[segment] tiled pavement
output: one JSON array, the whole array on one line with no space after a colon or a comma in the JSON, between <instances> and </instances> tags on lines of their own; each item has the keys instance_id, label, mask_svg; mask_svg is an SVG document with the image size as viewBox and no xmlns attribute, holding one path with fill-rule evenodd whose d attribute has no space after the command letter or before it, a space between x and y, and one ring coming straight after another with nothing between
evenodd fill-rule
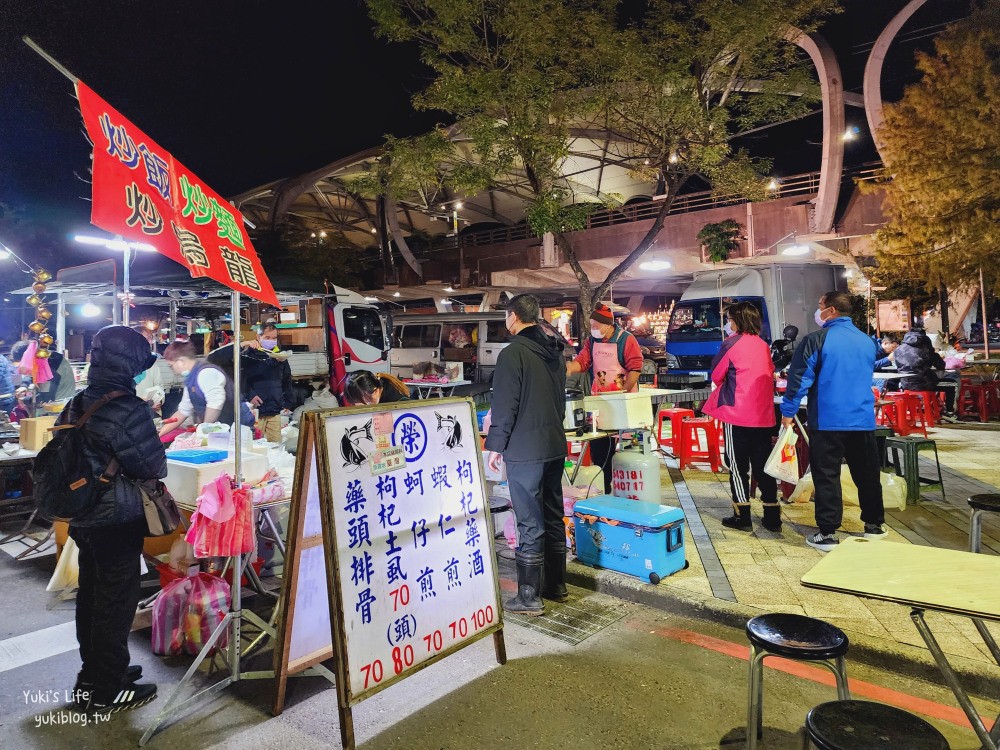
<instances>
[{"instance_id":1,"label":"tiled pavement","mask_svg":"<svg viewBox=\"0 0 1000 750\"><path fill-rule=\"evenodd\" d=\"M668 609L680 606L734 621L766 612L794 612L827 620L846 630L860 648L899 660L915 660L932 667L930 656L909 617L909 609L901 605L806 588L798 580L821 558L821 553L805 545L803 537L815 530L812 503L782 505L783 530L777 534L760 527L761 505L753 501L754 531L750 533L723 528L720 520L732 512L727 474L693 469L680 472L671 458L661 476L664 504L677 504L685 511L687 556L690 567L669 577L655 587L632 578L571 563L570 580ZM1000 492L1000 425L982 428L967 426L935 429L929 436L936 441L944 475L945 499L937 488L926 490L922 504L888 512L889 540L967 550L969 516L967 496L980 492ZM969 618L930 613L934 631L944 651L963 674L992 681L1000 680L1000 671ZM987 518L983 531L984 552L1000 554L1000 522ZM859 533L863 530L857 506L846 506L842 533ZM990 625L992 631L1000 639L1000 626ZM926 476L934 467L922 466Z\"/></svg>"}]
</instances>

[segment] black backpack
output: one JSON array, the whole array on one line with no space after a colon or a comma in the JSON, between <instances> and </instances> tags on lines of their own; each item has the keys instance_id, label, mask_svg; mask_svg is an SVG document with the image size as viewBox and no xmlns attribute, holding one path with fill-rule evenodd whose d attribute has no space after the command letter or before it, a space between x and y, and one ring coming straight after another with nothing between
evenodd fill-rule
<instances>
[{"instance_id":1,"label":"black backpack","mask_svg":"<svg viewBox=\"0 0 1000 750\"><path fill-rule=\"evenodd\" d=\"M86 515L95 507L104 488L113 481L118 469L118 459L112 458L100 476L95 479L90 457L96 453L83 426L104 405L114 399L129 394L121 390L110 392L99 399L75 422L52 427L53 438L41 448L35 460L31 473L33 484L33 495L39 514L46 519L68 521ZM72 400L65 409L70 409L82 394Z\"/></svg>"}]
</instances>

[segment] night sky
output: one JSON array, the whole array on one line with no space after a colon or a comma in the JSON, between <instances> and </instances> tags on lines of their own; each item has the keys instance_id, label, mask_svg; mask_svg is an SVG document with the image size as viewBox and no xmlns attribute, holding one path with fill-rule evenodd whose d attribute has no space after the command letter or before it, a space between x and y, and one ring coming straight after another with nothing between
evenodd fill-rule
<instances>
[{"instance_id":1,"label":"night sky","mask_svg":"<svg viewBox=\"0 0 1000 750\"><path fill-rule=\"evenodd\" d=\"M0 0L0 204L24 210L59 240L78 231L95 231L89 224L89 184L85 183L89 154L71 83L20 40L29 37L225 197L271 181L305 172L381 142L386 132L402 136L423 132L442 118L431 113L413 113L409 98L429 81L414 48L376 40L363 3L353 0L196 0L139 3L135 0L35 1ZM847 12L830 20L823 31L837 50L847 89L860 92L866 49L905 0L846 0ZM817 114L796 123L760 133L745 142L757 153L774 156L776 174L819 169L821 116ZM938 24L965 15L966 0L931 0L904 29L904 39L890 52L884 84L887 99L897 98L903 85L914 80L912 58L917 45L927 45ZM860 126L862 139L848 148L849 164L874 159L862 110L848 108L848 123ZM67 243L65 261L77 261L80 251Z\"/></svg>"}]
</instances>

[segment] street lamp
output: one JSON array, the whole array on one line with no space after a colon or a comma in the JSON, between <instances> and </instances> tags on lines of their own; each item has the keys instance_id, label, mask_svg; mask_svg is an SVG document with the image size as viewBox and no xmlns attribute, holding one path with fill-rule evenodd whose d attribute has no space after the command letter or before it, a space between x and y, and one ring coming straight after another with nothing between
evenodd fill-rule
<instances>
[{"instance_id":1,"label":"street lamp","mask_svg":"<svg viewBox=\"0 0 1000 750\"><path fill-rule=\"evenodd\" d=\"M458 216L458 211L463 208L463 203L459 201L454 204L452 213L453 231L455 237L456 245L459 251L459 268L458 281L461 288L465 287L463 275L464 257L464 252L459 239Z\"/></svg>"},{"instance_id":2,"label":"street lamp","mask_svg":"<svg viewBox=\"0 0 1000 750\"><path fill-rule=\"evenodd\" d=\"M123 324L128 326L130 310L129 299L129 289L130 267L133 251L155 252L156 248L148 243L132 242L126 242L120 235L112 239L83 235L75 235L74 240L82 244L101 246L109 250L124 252L123 293Z\"/></svg>"}]
</instances>

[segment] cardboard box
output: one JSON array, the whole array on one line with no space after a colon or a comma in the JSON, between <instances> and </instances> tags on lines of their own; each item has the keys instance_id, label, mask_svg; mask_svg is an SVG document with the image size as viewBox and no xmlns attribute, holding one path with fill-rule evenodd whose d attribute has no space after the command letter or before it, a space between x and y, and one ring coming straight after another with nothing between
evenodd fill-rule
<instances>
[{"instance_id":1,"label":"cardboard box","mask_svg":"<svg viewBox=\"0 0 1000 750\"><path fill-rule=\"evenodd\" d=\"M20 442L22 447L27 450L38 451L51 439L52 433L48 430L55 425L57 416L44 416L32 418L25 418L20 421Z\"/></svg>"},{"instance_id":2,"label":"cardboard box","mask_svg":"<svg viewBox=\"0 0 1000 750\"><path fill-rule=\"evenodd\" d=\"M305 321L308 326L323 326L323 304L322 300L309 300L305 307Z\"/></svg>"}]
</instances>

